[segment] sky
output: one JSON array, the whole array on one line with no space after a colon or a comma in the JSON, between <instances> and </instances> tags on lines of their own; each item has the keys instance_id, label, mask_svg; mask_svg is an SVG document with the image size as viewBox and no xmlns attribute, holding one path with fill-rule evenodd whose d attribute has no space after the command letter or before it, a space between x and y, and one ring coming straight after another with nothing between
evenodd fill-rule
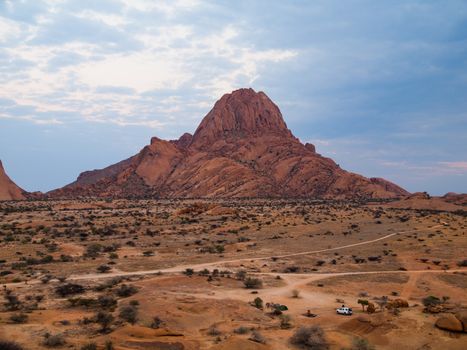
<instances>
[{"instance_id":1,"label":"sky","mask_svg":"<svg viewBox=\"0 0 467 350\"><path fill-rule=\"evenodd\" d=\"M48 191L74 181L80 172L107 166L135 154L155 136L165 139L175 139L185 132L193 132L202 119L223 94L242 87L263 91L278 105L288 126L301 141L315 144L318 153L332 158L344 169L371 177L383 177L411 191L426 191L437 196L450 191L467 193L467 1L400 0L315 0L311 1L255 0L218 1L190 0L0 0L0 157L8 174L19 185L29 191Z\"/></svg>"}]
</instances>

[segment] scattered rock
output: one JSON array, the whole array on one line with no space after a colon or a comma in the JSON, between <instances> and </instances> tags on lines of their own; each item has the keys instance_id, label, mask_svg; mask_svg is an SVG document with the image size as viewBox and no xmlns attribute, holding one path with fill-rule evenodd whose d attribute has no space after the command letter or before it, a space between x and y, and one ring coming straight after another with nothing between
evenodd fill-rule
<instances>
[{"instance_id":1,"label":"scattered rock","mask_svg":"<svg viewBox=\"0 0 467 350\"><path fill-rule=\"evenodd\" d=\"M435 324L438 328L454 332L462 332L464 328L462 322L452 314L446 314L440 317L439 317Z\"/></svg>"}]
</instances>

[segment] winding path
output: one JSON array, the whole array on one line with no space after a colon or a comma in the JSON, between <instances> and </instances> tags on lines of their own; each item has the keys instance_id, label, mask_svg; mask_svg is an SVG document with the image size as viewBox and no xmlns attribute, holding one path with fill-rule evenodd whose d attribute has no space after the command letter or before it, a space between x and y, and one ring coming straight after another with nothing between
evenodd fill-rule
<instances>
[{"instance_id":1,"label":"winding path","mask_svg":"<svg viewBox=\"0 0 467 350\"><path fill-rule=\"evenodd\" d=\"M420 231L420 229L415 229L413 230L395 232L376 239L330 248L317 250L294 253L279 255L275 255L260 257L241 258L229 260L222 260L211 262L196 264L174 266L174 267L162 269L142 270L139 271L127 272L96 273L77 275L72 275L67 279L70 280L104 279L105 278L116 277L135 276L148 275L162 273L177 273L182 272L189 268L196 270L208 268L220 268L226 264L257 261L266 260L270 260L274 258L284 258L307 255L349 248L358 246L371 244L379 241L386 240L400 234L416 232ZM429 228L425 228L422 230L432 230L440 227L443 225L437 225ZM298 274L301 275L325 275L313 273L311 274ZM384 272L386 271L373 271L372 273L377 273ZM344 272L341 274L353 274L352 272L348 273ZM358 274L359 272L354 273Z\"/></svg>"}]
</instances>

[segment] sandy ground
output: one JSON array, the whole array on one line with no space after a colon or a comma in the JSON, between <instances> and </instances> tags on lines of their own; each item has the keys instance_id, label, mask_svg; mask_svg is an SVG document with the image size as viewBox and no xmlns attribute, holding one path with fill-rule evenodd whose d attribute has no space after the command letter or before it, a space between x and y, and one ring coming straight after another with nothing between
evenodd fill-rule
<instances>
[{"instance_id":1,"label":"sandy ground","mask_svg":"<svg viewBox=\"0 0 467 350\"><path fill-rule=\"evenodd\" d=\"M429 295L450 297L445 304L452 309L466 308L467 268L458 265L467 250L465 218L452 213L394 209L345 203L252 201L207 203L205 211L190 212L193 201L179 202L163 201L59 202L51 204L35 203L9 208L0 215L2 235L0 271L10 272L0 276L0 282L20 299L21 305L17 311L9 311L5 305L0 314L0 339L14 339L26 349L46 349L42 344L45 333L62 334L66 342L63 348L80 349L83 344L94 342L103 350L105 341L111 340L117 349L297 349L289 340L299 326L318 325L324 330L331 349L349 348L354 337L365 338L378 349L466 349L466 335L439 330L434 326L437 316L424 313L421 299ZM86 288L84 293L71 296L91 299L103 296L113 297L118 304L106 311L115 316L109 332L101 333L99 325L92 321L100 307L73 306L54 291L57 287L67 283L78 283ZM363 293L370 302L384 295L407 300L410 305L397 316L386 310L368 315L357 302ZM274 316L268 308L261 310L251 305L257 296L265 303L287 304L290 326L284 329L278 316ZM235 274L241 271L264 282L261 288L247 290ZM137 321L132 325L119 317L119 310L137 301ZM137 286L137 293L123 297L115 293L122 283ZM339 316L334 310L343 303L354 309L354 316ZM15 324L10 319L10 315L25 311L29 317L25 323ZM250 340L253 328L265 338L264 345ZM88 247L99 243L101 251L92 257L87 255ZM116 278L125 279L114 286L95 289ZM150 327L155 315L163 321L158 329ZM101 265L109 266L110 272L100 273L95 270ZM36 306L31 306L37 295L43 296ZM184 274L188 268L194 270L192 277ZM318 316L312 318L306 317L307 310ZM245 328L245 335L235 332L240 327ZM52 257L52 262L41 262L48 256ZM210 270L207 274L198 275L204 269ZM54 277L67 278L63 283ZM48 283L41 282L50 274Z\"/></svg>"}]
</instances>

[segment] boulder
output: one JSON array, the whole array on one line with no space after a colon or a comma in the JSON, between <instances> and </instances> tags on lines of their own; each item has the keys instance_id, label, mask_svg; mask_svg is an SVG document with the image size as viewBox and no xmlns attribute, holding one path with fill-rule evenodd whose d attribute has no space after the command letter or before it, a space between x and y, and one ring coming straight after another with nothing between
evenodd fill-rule
<instances>
[{"instance_id":1,"label":"boulder","mask_svg":"<svg viewBox=\"0 0 467 350\"><path fill-rule=\"evenodd\" d=\"M409 306L408 301L407 301L403 299L398 298L390 302L391 306L395 308L408 308Z\"/></svg>"},{"instance_id":2,"label":"boulder","mask_svg":"<svg viewBox=\"0 0 467 350\"><path fill-rule=\"evenodd\" d=\"M463 325L461 321L452 314L446 314L439 317L435 324L438 328L454 332L462 332L463 330Z\"/></svg>"}]
</instances>

